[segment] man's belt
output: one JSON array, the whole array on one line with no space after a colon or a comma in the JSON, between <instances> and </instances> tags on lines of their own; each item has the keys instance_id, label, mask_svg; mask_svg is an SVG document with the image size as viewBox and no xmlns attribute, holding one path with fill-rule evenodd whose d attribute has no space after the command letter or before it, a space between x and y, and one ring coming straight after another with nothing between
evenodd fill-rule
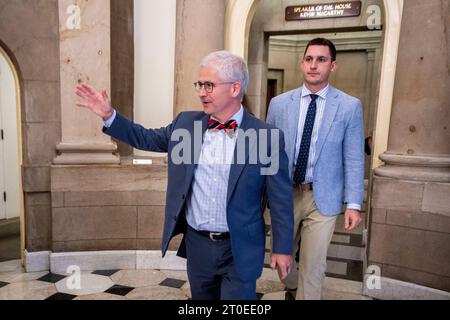
<instances>
[{"instance_id":1,"label":"man's belt","mask_svg":"<svg viewBox=\"0 0 450 320\"><path fill-rule=\"evenodd\" d=\"M201 231L196 231L201 235L210 238L211 240L216 241L226 240L230 238L230 233L228 232L219 232Z\"/></svg>"}]
</instances>

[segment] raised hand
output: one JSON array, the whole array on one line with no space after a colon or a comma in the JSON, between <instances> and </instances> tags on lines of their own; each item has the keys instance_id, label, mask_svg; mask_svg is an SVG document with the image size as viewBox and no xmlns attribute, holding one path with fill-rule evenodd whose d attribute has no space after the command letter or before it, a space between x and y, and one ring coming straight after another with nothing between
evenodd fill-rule
<instances>
[{"instance_id":1,"label":"raised hand","mask_svg":"<svg viewBox=\"0 0 450 320\"><path fill-rule=\"evenodd\" d=\"M96 91L92 86L82 83L76 86L76 94L84 100L83 103L77 103L76 105L79 107L87 108L91 110L96 114L101 117L106 121L112 116L114 111L112 107L111 108L111 103L106 91L104 89L101 93Z\"/></svg>"}]
</instances>

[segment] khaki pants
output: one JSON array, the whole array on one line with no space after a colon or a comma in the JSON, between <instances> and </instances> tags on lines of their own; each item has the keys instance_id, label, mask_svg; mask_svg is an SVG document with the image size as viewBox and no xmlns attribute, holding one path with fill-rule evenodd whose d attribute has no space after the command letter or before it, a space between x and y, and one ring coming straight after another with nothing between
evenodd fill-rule
<instances>
[{"instance_id":1,"label":"khaki pants","mask_svg":"<svg viewBox=\"0 0 450 320\"><path fill-rule=\"evenodd\" d=\"M313 191L303 191L298 188L294 188L294 210L295 216L294 223L294 238L292 271L283 282L287 288L293 290L297 289L296 300L320 300L322 291L323 282L325 277L327 252L329 247L334 230L337 217L329 217L321 215L317 207L313 197ZM295 256L298 250L298 244L301 237L299 261L299 266L295 261Z\"/></svg>"}]
</instances>

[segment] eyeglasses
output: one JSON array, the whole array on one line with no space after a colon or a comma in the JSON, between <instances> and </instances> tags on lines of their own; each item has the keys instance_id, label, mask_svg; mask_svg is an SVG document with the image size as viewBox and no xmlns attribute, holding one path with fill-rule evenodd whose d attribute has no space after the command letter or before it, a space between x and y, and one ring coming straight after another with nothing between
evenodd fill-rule
<instances>
[{"instance_id":1,"label":"eyeglasses","mask_svg":"<svg viewBox=\"0 0 450 320\"><path fill-rule=\"evenodd\" d=\"M220 83L206 82L202 82L198 81L193 84L195 89L199 92L201 89L203 87L207 93L212 93L215 87L219 85L228 84L232 84L236 82L226 82Z\"/></svg>"}]
</instances>

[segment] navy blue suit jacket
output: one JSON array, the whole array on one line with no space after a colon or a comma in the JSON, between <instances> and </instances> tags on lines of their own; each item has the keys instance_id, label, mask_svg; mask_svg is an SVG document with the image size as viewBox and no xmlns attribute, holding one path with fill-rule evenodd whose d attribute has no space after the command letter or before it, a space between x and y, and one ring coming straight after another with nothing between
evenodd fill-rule
<instances>
[{"instance_id":1,"label":"navy blue suit jacket","mask_svg":"<svg viewBox=\"0 0 450 320\"><path fill-rule=\"evenodd\" d=\"M239 273L243 280L250 280L258 278L262 272L264 261L266 235L262 201L265 191L271 206L271 220L273 239L273 252L290 255L292 250L293 230L293 211L292 186L289 176L288 159L284 149L284 138L282 132L274 127L244 112L240 130L255 129L257 141L252 144L248 143L245 148L245 162L235 162L231 165L227 193L227 220L230 232L233 256ZM210 117L202 112L183 112L177 116L169 126L158 129L147 129L126 119L118 113L111 127L102 129L105 133L138 149L156 152L168 153L168 183L166 199L165 219L162 243L162 251L164 257L170 241L176 235L184 232L186 228L185 211L186 200L190 192L197 161L200 155L203 134L207 129L207 121ZM172 149L180 143L178 135L184 131L194 136L194 130L200 137L200 144L196 147L192 142L190 163L175 164L172 154ZM249 158L249 153L263 143L269 155L279 153L279 169L275 175L261 175L261 169L271 166L258 158L256 162ZM278 130L279 134L277 142L269 139L259 139L263 130ZM177 254L185 256L184 243L183 241ZM180 145L176 148L178 156Z\"/></svg>"}]
</instances>

